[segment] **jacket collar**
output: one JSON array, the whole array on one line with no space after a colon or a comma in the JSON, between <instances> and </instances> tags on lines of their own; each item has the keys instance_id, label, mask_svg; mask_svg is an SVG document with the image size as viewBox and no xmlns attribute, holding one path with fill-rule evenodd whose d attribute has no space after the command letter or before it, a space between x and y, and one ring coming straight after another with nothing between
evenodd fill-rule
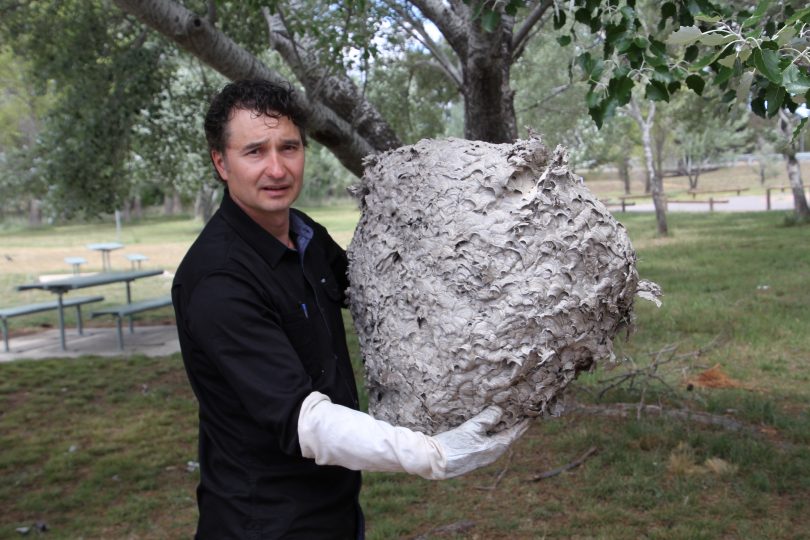
<instances>
[{"instance_id":1,"label":"jacket collar","mask_svg":"<svg viewBox=\"0 0 810 540\"><path fill-rule=\"evenodd\" d=\"M222 217L247 244L259 254L274 269L279 263L284 255L289 251L286 246L247 215L231 198L226 187L220 207L220 213Z\"/></svg>"}]
</instances>

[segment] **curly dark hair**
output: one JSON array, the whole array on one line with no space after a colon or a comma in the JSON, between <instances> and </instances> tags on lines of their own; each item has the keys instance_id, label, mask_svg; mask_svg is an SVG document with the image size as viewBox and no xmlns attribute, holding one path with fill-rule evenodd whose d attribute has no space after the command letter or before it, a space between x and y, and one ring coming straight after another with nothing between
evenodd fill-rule
<instances>
[{"instance_id":1,"label":"curly dark hair","mask_svg":"<svg viewBox=\"0 0 810 540\"><path fill-rule=\"evenodd\" d=\"M227 125L234 111L245 110L275 118L286 116L299 128L302 142L306 147L306 128L307 114L300 106L295 98L293 88L288 84L278 84L262 79L244 79L229 83L212 99L204 121L204 129L209 149L224 153L228 139Z\"/></svg>"}]
</instances>

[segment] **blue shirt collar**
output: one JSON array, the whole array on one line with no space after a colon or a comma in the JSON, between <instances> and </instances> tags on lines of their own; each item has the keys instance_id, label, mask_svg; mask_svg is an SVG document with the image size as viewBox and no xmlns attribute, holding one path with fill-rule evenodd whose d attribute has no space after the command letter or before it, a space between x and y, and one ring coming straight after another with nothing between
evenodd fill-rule
<instances>
[{"instance_id":1,"label":"blue shirt collar","mask_svg":"<svg viewBox=\"0 0 810 540\"><path fill-rule=\"evenodd\" d=\"M309 243L313 237L313 229L305 223L303 219L295 213L291 211L290 214L290 228L295 234L295 240L296 246L302 257Z\"/></svg>"}]
</instances>

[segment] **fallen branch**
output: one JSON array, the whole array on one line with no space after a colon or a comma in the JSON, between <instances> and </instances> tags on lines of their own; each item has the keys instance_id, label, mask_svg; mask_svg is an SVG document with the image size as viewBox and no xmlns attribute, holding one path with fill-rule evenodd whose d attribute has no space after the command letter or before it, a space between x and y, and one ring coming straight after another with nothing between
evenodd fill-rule
<instances>
[{"instance_id":1,"label":"fallen branch","mask_svg":"<svg viewBox=\"0 0 810 540\"><path fill-rule=\"evenodd\" d=\"M486 491L494 491L508 470L512 460L513 452L510 448L506 463L503 469L499 473L496 477L495 480L491 486L474 486L475 489Z\"/></svg>"},{"instance_id":2,"label":"fallen branch","mask_svg":"<svg viewBox=\"0 0 810 540\"><path fill-rule=\"evenodd\" d=\"M569 402L564 415L575 413L624 418L632 416L638 417L640 413L647 415L674 418L736 432L745 433L762 439L766 439L781 449L789 449L796 446L789 442L778 440L776 430L770 427L747 423L728 416L686 409L670 409L657 405L640 405L636 403L620 403L605 405L587 405Z\"/></svg>"},{"instance_id":3,"label":"fallen branch","mask_svg":"<svg viewBox=\"0 0 810 540\"><path fill-rule=\"evenodd\" d=\"M577 467L586 461L586 460L597 452L597 447L591 447L582 456L567 464L562 466L536 475L529 480L533 481L537 481L550 478Z\"/></svg>"},{"instance_id":4,"label":"fallen branch","mask_svg":"<svg viewBox=\"0 0 810 540\"><path fill-rule=\"evenodd\" d=\"M588 414L626 418L632 414L636 416L639 411L648 415L669 417L682 419L705 425L715 426L732 431L748 431L760 433L760 431L756 426L752 426L730 417L685 409L667 409L658 405L641 405L634 403L618 403L607 405L585 405L577 404L569 412L583 412Z\"/></svg>"}]
</instances>

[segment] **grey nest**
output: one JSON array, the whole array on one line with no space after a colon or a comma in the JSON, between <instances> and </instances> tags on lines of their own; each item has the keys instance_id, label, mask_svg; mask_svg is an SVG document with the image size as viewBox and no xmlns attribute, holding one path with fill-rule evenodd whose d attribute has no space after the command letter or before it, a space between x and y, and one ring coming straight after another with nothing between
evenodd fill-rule
<instances>
[{"instance_id":1,"label":"grey nest","mask_svg":"<svg viewBox=\"0 0 810 540\"><path fill-rule=\"evenodd\" d=\"M361 183L354 190L361 202L362 215L349 249L350 305L364 360L370 413L377 418L431 434L455 427L493 403L505 409L503 425L512 425L523 418L560 413L562 391L581 372L612 356L613 338L631 324L634 297L640 295L657 302L660 291L655 284L638 279L635 253L624 228L567 167L567 154L561 146L551 154L538 138L498 145L457 139L427 140L369 158Z\"/></svg>"}]
</instances>

